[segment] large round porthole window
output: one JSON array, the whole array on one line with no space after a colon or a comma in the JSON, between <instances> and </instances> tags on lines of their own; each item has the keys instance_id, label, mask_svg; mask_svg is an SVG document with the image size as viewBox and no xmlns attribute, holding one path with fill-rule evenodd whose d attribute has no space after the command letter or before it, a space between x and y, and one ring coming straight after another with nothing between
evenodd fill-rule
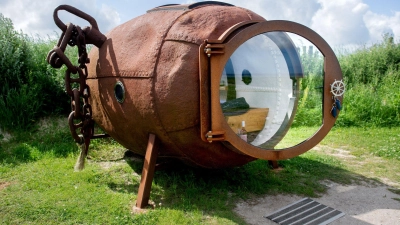
<instances>
[{"instance_id":1,"label":"large round porthole window","mask_svg":"<svg viewBox=\"0 0 400 225\"><path fill-rule=\"evenodd\" d=\"M116 100L120 103L123 103L125 98L125 89L123 83L121 81L117 81L116 85L115 83L114 92Z\"/></svg>"},{"instance_id":2,"label":"large round porthole window","mask_svg":"<svg viewBox=\"0 0 400 225\"><path fill-rule=\"evenodd\" d=\"M286 133L290 127L297 108L299 97L299 79L304 76L301 61L296 47L287 34L282 32L270 32L257 35L248 40L237 48L231 56L225 66L220 83L220 101L223 113L227 122L233 131L241 135L243 122L247 133L247 142L255 146L268 149L273 149Z\"/></svg>"},{"instance_id":3,"label":"large round porthole window","mask_svg":"<svg viewBox=\"0 0 400 225\"><path fill-rule=\"evenodd\" d=\"M308 151L322 140L333 126L335 122L338 110L335 106L335 101L342 101L342 96L336 98L331 91L331 87L335 80L342 80L342 75L339 63L334 53L327 43L317 34L308 28L299 24L287 21L267 21L250 25L246 23L236 25L228 30L217 40L213 40L205 44L203 50L209 58L210 77L201 76L201 84L207 85L207 79L211 79L211 114L202 113L202 132L208 142L220 141L228 147L256 158L271 160L278 160L290 158ZM312 114L313 128L303 132L299 127L303 116ZM202 112L207 112L207 95L203 95L201 101ZM317 60L311 64L314 68L310 69L310 60ZM201 86L202 90L207 91L206 86ZM205 64L206 60L201 59L201 63ZM235 35L231 33L235 31L239 31ZM200 72L205 73L207 67ZM212 122L208 128L208 121Z\"/></svg>"}]
</instances>

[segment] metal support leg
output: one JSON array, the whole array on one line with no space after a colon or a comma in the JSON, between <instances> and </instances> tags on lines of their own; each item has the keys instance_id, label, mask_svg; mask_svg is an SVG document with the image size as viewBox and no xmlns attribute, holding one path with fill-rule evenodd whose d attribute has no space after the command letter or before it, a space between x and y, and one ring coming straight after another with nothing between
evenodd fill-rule
<instances>
[{"instance_id":1,"label":"metal support leg","mask_svg":"<svg viewBox=\"0 0 400 225\"><path fill-rule=\"evenodd\" d=\"M271 165L269 166L272 166L273 169L278 169L279 168L278 161L274 160L270 160L267 162Z\"/></svg>"},{"instance_id":2,"label":"metal support leg","mask_svg":"<svg viewBox=\"0 0 400 225\"><path fill-rule=\"evenodd\" d=\"M157 146L155 146L156 144L156 137L154 134L150 134L146 151L140 184L137 197L136 207L141 209L147 206L149 200L152 182L153 180L158 152Z\"/></svg>"}]
</instances>

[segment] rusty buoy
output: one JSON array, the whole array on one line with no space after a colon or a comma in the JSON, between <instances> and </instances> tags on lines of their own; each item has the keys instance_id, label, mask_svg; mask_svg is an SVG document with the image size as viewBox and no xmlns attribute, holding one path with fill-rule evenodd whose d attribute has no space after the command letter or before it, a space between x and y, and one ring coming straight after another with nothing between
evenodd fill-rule
<instances>
[{"instance_id":1,"label":"rusty buoy","mask_svg":"<svg viewBox=\"0 0 400 225\"><path fill-rule=\"evenodd\" d=\"M331 48L317 33L302 25L287 21L268 21L251 11L225 3L208 1L185 5L168 5L155 8L142 15L116 27L104 36L99 32L96 21L86 14L70 6L61 6L55 10L54 17L63 34L57 46L50 52L47 60L54 67L67 66L67 93L71 96L73 111L70 116L71 133L77 142L86 144L86 152L93 133L93 121L118 142L128 149L140 155L146 155L147 166L154 164L155 158L177 158L188 164L208 168L219 168L239 166L256 159L281 160L297 156L309 150L324 138L335 123L341 104L344 89L341 70L337 59ZM299 100L299 84L304 76L299 52L289 34L296 34L313 43L325 59L321 81L321 126L311 137L296 145L280 149L276 147L289 130L295 116ZM77 26L65 25L58 19L57 10L66 10L89 21L92 26L81 29ZM79 46L80 54L79 67L74 67L63 54L67 44ZM84 48L85 44L95 44L88 56ZM153 146L158 139L157 153L150 152ZM80 78L72 79L69 74L78 72ZM70 82L79 84L79 89L71 89ZM75 133L81 127L81 137ZM83 121L74 125L74 120ZM147 160L147 154L154 156Z\"/></svg>"},{"instance_id":2,"label":"rusty buoy","mask_svg":"<svg viewBox=\"0 0 400 225\"><path fill-rule=\"evenodd\" d=\"M211 114L212 93L219 90L210 85L215 77L219 84L221 74L207 74L209 70L217 67L226 68L226 61L221 55L229 59L238 46L221 48L224 53L212 53L210 59L216 61L208 63L208 56L203 49L211 49L205 46L229 44L235 41L243 42L257 33L266 33L265 27L273 31L266 20L249 10L226 4L206 2L188 5L170 5L153 9L143 15L117 27L107 34L107 39L100 49L94 48L89 55L91 62L88 67L89 76L87 82L90 88L94 119L104 130L125 147L144 156L149 133L154 133L161 142L159 157L174 157L179 158L191 164L209 168L229 167L242 165L256 158L276 160L295 156L305 151L304 149L296 150L270 151L262 149L250 149L251 153L243 152L243 149L249 149L248 143L242 143L236 138L234 145L226 141L230 131L224 119ZM222 141L215 141L211 143L204 141L205 132L212 131L211 120L219 120L217 130L222 132ZM333 79L341 79L340 68L336 62L332 62L334 68L329 68L333 72L325 74L325 83ZM325 135L335 120L326 115L322 131L316 135ZM333 54L323 41L313 37L313 41L328 54ZM302 72L300 67L286 78L290 85ZM269 23L280 30L287 28L283 20ZM287 52L293 64L299 63L295 52ZM314 146L321 138L317 141L309 140L305 149ZM202 89L202 79L209 79L206 87ZM202 95L207 95L202 104L208 105L202 108L200 100ZM294 28L293 33L304 28L290 24ZM302 31L310 36L315 35L309 30ZM328 63L335 60L334 54L333 59L327 58ZM123 101L117 95L124 95ZM289 51L291 46L286 46L286 51ZM255 93L260 93L260 89L255 89ZM281 38L283 35L270 38ZM327 93L326 98L332 97ZM206 129L201 131L203 125ZM248 29L253 29L250 34ZM116 90L122 90L123 94Z\"/></svg>"}]
</instances>

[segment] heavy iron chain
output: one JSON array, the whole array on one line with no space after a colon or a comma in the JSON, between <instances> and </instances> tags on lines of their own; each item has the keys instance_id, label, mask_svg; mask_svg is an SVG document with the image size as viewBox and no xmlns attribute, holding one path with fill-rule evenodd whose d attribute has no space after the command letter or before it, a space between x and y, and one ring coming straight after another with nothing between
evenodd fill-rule
<instances>
[{"instance_id":1,"label":"heavy iron chain","mask_svg":"<svg viewBox=\"0 0 400 225\"><path fill-rule=\"evenodd\" d=\"M71 98L71 113L69 114L68 121L71 133L76 143L81 144L85 144L85 152L87 153L90 141L90 139L95 138L107 137L109 135L98 135L94 136L94 122L92 118L92 108L89 102L90 94L90 89L86 82L88 75L87 65L90 61L86 49L86 44L93 44L100 48L107 38L99 31L96 21L89 15L73 7L66 5L61 5L55 9L53 16L56 24L63 32L60 37L57 44L49 53L47 57L47 62L54 68L61 68L62 65L66 65L67 69L65 75L66 92ZM70 23L64 24L58 17L58 10L65 10L89 22L91 26L83 29ZM74 66L65 54L65 52L67 45L73 46L77 46L79 59L78 60L79 66ZM80 135L78 135L77 129L80 129Z\"/></svg>"},{"instance_id":2,"label":"heavy iron chain","mask_svg":"<svg viewBox=\"0 0 400 225\"><path fill-rule=\"evenodd\" d=\"M72 136L76 143L83 144L85 139L90 139L94 133L94 123L92 119L92 109L89 103L90 93L90 87L85 83L88 75L86 63L90 61L87 54L86 46L85 35L81 28L72 24L68 24L65 32L61 36L57 45L49 52L47 60L52 67L59 68L64 64L66 65L67 69L65 75L65 80L66 92L71 98L71 107L72 111L69 115L68 120L70 129ZM67 44L71 46L77 46L79 57L78 61L79 65L75 66L73 65L64 53ZM82 136L78 135L77 131L80 127ZM78 74L78 78L74 78L74 74ZM77 123L73 122L76 120L80 121Z\"/></svg>"}]
</instances>

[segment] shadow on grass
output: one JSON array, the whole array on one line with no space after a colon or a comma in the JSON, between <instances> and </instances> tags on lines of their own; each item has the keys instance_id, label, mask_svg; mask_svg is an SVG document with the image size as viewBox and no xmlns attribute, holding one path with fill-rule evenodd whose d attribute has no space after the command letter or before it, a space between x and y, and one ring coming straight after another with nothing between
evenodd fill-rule
<instances>
[{"instance_id":1,"label":"shadow on grass","mask_svg":"<svg viewBox=\"0 0 400 225\"><path fill-rule=\"evenodd\" d=\"M210 215L224 217L227 211L231 211L236 200L268 194L270 195L279 194L291 194L312 197L316 197L324 193L328 189L322 181L330 180L337 183L345 184L349 184L360 179L360 176L344 169L340 161L324 156L311 154L304 156L300 156L292 159L279 162L281 168L277 170L273 170L266 161L261 160L257 160L241 167L224 169L208 170L210 169L193 168L177 162L172 163L173 167L156 171L154 179L150 198L157 205L161 203L165 208L187 211L195 211L200 210ZM128 164L136 173L141 174L141 168L144 162L127 160ZM129 190L136 194L137 190L136 185L125 187ZM237 222L241 222L241 218L237 218ZM120 185L120 191L125 188Z\"/></svg>"},{"instance_id":2,"label":"shadow on grass","mask_svg":"<svg viewBox=\"0 0 400 225\"><path fill-rule=\"evenodd\" d=\"M139 187L139 183L126 184L122 184L117 182L110 182L107 184L110 189L115 192L126 193L135 193L137 192Z\"/></svg>"}]
</instances>

